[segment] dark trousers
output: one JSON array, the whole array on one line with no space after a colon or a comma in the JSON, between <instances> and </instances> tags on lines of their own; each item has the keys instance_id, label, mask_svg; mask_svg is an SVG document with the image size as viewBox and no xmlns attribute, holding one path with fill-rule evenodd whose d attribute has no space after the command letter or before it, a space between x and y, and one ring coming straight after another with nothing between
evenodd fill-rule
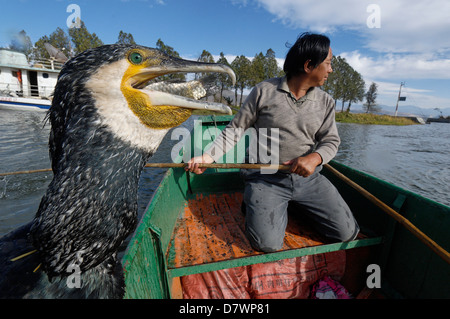
<instances>
[{"instance_id":1,"label":"dark trousers","mask_svg":"<svg viewBox=\"0 0 450 319\"><path fill-rule=\"evenodd\" d=\"M355 239L359 231L359 227L350 209L332 183L324 176L319 173L321 166L310 176L305 178L295 174L280 172L273 174L263 174L258 170L241 170L245 180L244 202L246 211L246 235L255 249L266 252L273 252L282 248L288 218L287 214L288 203L293 202L303 208L299 212L308 214L313 221L316 229L323 235L336 241L349 241Z\"/></svg>"}]
</instances>

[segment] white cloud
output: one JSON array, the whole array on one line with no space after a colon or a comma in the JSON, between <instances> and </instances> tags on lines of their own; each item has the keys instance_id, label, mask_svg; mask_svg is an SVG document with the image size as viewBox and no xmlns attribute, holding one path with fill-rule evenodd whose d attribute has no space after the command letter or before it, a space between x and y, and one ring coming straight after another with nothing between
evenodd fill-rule
<instances>
[{"instance_id":1,"label":"white cloud","mask_svg":"<svg viewBox=\"0 0 450 319\"><path fill-rule=\"evenodd\" d=\"M321 32L329 32L335 30L336 27L353 27L360 24L365 24L366 6L360 1L345 0L339 1L338 6L336 1L330 0L321 1L311 0L255 0L264 8L271 13L275 15L278 20L290 26L297 28L307 28ZM348 8L349 9L341 10L338 8Z\"/></svg>"},{"instance_id":2,"label":"white cloud","mask_svg":"<svg viewBox=\"0 0 450 319\"><path fill-rule=\"evenodd\" d=\"M380 0L376 1L370 0L320 0L254 0L261 6L274 15L275 19L295 28L308 29L317 32L338 32L344 30L355 30L365 39L367 48L379 52L413 52L417 53L430 52L439 52L444 53L450 50L450 38L447 33L450 28L450 1L446 0L415 1L401 0ZM380 28L369 28L367 22L374 12L367 9L375 2L379 6ZM233 0L235 4L239 0Z\"/></svg>"},{"instance_id":3,"label":"white cloud","mask_svg":"<svg viewBox=\"0 0 450 319\"><path fill-rule=\"evenodd\" d=\"M450 80L450 59L442 58L433 54L394 54L390 53L377 57L377 58L362 54L360 51L353 51L351 52L344 52L338 55L344 58L351 66L366 78L369 77L379 79L443 79Z\"/></svg>"}]
</instances>

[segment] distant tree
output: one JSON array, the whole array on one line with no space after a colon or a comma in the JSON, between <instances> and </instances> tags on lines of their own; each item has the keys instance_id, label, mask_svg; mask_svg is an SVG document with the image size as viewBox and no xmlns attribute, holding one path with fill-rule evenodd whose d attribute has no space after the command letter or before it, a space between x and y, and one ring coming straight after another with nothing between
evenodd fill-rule
<instances>
[{"instance_id":1,"label":"distant tree","mask_svg":"<svg viewBox=\"0 0 450 319\"><path fill-rule=\"evenodd\" d=\"M217 77L217 84L219 88L220 93L219 100L217 101L221 102L223 98L223 91L228 88L232 85L230 77L226 74L219 73ZM218 63L223 64L231 67L225 56L223 52L220 53L220 57L217 62Z\"/></svg>"},{"instance_id":2,"label":"distant tree","mask_svg":"<svg viewBox=\"0 0 450 319\"><path fill-rule=\"evenodd\" d=\"M218 92L219 88L217 84L218 73L196 73L195 75L195 79L201 79L204 89L205 87L206 93L206 98L209 96L213 96ZM206 50L203 50L201 54L197 60L199 62L210 63L214 63L214 58L210 52Z\"/></svg>"},{"instance_id":3,"label":"distant tree","mask_svg":"<svg viewBox=\"0 0 450 319\"><path fill-rule=\"evenodd\" d=\"M199 62L214 63L214 59L212 55L209 51L205 50L203 50L201 54L197 60Z\"/></svg>"},{"instance_id":4,"label":"distant tree","mask_svg":"<svg viewBox=\"0 0 450 319\"><path fill-rule=\"evenodd\" d=\"M238 91L240 91L240 97L239 108L242 104L243 94L244 89L249 86L250 76L251 62L248 58L243 55L237 57L232 61L231 66L235 72L236 76L236 83L234 87L235 91L235 100L237 104L237 99Z\"/></svg>"},{"instance_id":5,"label":"distant tree","mask_svg":"<svg viewBox=\"0 0 450 319\"><path fill-rule=\"evenodd\" d=\"M160 50L173 57L180 58L179 54L174 48L170 46L165 44L161 39L158 39L156 43L156 47ZM156 81L186 81L186 77L185 74L181 73L174 73L176 74L171 74L158 77Z\"/></svg>"},{"instance_id":6,"label":"distant tree","mask_svg":"<svg viewBox=\"0 0 450 319\"><path fill-rule=\"evenodd\" d=\"M348 96L348 101L349 103L346 112L350 112L350 108L352 103L356 103L363 100L365 95L365 82L362 77L357 71L353 70L350 74L350 78L349 85L347 88Z\"/></svg>"},{"instance_id":7,"label":"distant tree","mask_svg":"<svg viewBox=\"0 0 450 319\"><path fill-rule=\"evenodd\" d=\"M73 49L75 55L76 55L88 49L98 47L104 44L95 33L90 33L87 29L84 22L81 20L81 28L69 28L69 35L74 46Z\"/></svg>"},{"instance_id":8,"label":"distant tree","mask_svg":"<svg viewBox=\"0 0 450 319\"><path fill-rule=\"evenodd\" d=\"M339 99L340 99L342 103L342 107L341 111L343 111L345 102L349 101L351 97L351 92L350 88L352 85L352 81L351 76L354 70L353 69L346 61L345 59L339 59L339 74L340 78L337 89L337 92L339 92Z\"/></svg>"},{"instance_id":9,"label":"distant tree","mask_svg":"<svg viewBox=\"0 0 450 319\"><path fill-rule=\"evenodd\" d=\"M361 75L349 65L345 59L339 56L332 58L332 66L333 72L328 77L328 79L325 83L322 88L335 99L335 103L340 99L342 103L342 107L341 111L345 110L344 109L345 102L349 102L347 109L349 112L352 103L354 103L364 100L365 83Z\"/></svg>"},{"instance_id":10,"label":"distant tree","mask_svg":"<svg viewBox=\"0 0 450 319\"><path fill-rule=\"evenodd\" d=\"M160 39L158 39L156 43L156 47L160 50L173 57L181 58L178 52L172 47L168 45L167 45Z\"/></svg>"},{"instance_id":11,"label":"distant tree","mask_svg":"<svg viewBox=\"0 0 450 319\"><path fill-rule=\"evenodd\" d=\"M18 33L14 35L9 46L10 49L24 53L27 57L30 55L32 48L32 43L29 36L28 36L24 30L23 30Z\"/></svg>"},{"instance_id":12,"label":"distant tree","mask_svg":"<svg viewBox=\"0 0 450 319\"><path fill-rule=\"evenodd\" d=\"M251 72L249 82L249 86L252 87L258 83L271 78L277 77L282 75L283 73L281 69L278 65L275 57L275 53L272 49L268 49L265 55L261 52L254 57L251 63Z\"/></svg>"},{"instance_id":13,"label":"distant tree","mask_svg":"<svg viewBox=\"0 0 450 319\"><path fill-rule=\"evenodd\" d=\"M32 58L36 60L48 59L50 57L43 43L49 43L54 47L60 50L69 58L72 56L72 51L69 37L64 30L58 27L55 31L48 36L43 36L36 42L32 51Z\"/></svg>"},{"instance_id":14,"label":"distant tree","mask_svg":"<svg viewBox=\"0 0 450 319\"><path fill-rule=\"evenodd\" d=\"M197 60L198 62L213 63L214 63L214 59L212 55L209 51L205 50L203 50L201 54ZM209 75L206 73L196 73L195 76L196 79ZM209 74L210 78L212 78L215 73L213 74Z\"/></svg>"},{"instance_id":15,"label":"distant tree","mask_svg":"<svg viewBox=\"0 0 450 319\"><path fill-rule=\"evenodd\" d=\"M132 34L131 33L127 33L121 30L120 31L118 37L118 39L116 43L121 44L135 45L136 43L134 39Z\"/></svg>"},{"instance_id":16,"label":"distant tree","mask_svg":"<svg viewBox=\"0 0 450 319\"><path fill-rule=\"evenodd\" d=\"M265 71L266 61L265 57L261 51L259 54L255 55L255 56L251 62L250 67L250 72L248 82L248 86L252 87L258 83L266 79L266 73Z\"/></svg>"},{"instance_id":17,"label":"distant tree","mask_svg":"<svg viewBox=\"0 0 450 319\"><path fill-rule=\"evenodd\" d=\"M50 34L49 40L50 44L56 48L61 50L65 54L70 55L71 50L71 46L69 37L64 30L58 27L52 34Z\"/></svg>"},{"instance_id":18,"label":"distant tree","mask_svg":"<svg viewBox=\"0 0 450 319\"><path fill-rule=\"evenodd\" d=\"M245 88L250 88L267 79L281 76L284 74L283 70L279 67L275 57L275 53L272 49L268 49L265 55L261 52L255 55L251 61L246 57L242 55L237 57L232 61L231 66L235 72L236 76L236 83L234 87L235 95L235 103L240 106L242 105L243 97L243 92ZM238 92L240 92L240 99L238 104Z\"/></svg>"},{"instance_id":19,"label":"distant tree","mask_svg":"<svg viewBox=\"0 0 450 319\"><path fill-rule=\"evenodd\" d=\"M282 70L278 65L275 55L275 53L272 49L268 49L265 56L265 79L268 79L281 76L284 72Z\"/></svg>"},{"instance_id":20,"label":"distant tree","mask_svg":"<svg viewBox=\"0 0 450 319\"><path fill-rule=\"evenodd\" d=\"M335 104L339 100L344 98L344 91L345 85L344 81L346 70L346 64L345 60L339 56L333 56L332 61L332 66L333 72L329 75L327 80L322 87L325 92L329 93L335 100Z\"/></svg>"},{"instance_id":21,"label":"distant tree","mask_svg":"<svg viewBox=\"0 0 450 319\"><path fill-rule=\"evenodd\" d=\"M376 101L377 95L377 89L378 85L376 83L372 82L365 96L366 98L366 103L364 103L364 108L366 111L366 113L376 111L380 109L376 107L377 105Z\"/></svg>"}]
</instances>

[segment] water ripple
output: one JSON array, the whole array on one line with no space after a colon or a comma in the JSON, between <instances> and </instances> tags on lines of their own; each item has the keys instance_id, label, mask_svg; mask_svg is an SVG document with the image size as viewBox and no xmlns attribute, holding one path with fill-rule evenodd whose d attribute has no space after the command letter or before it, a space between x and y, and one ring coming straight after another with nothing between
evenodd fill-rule
<instances>
[{"instance_id":1,"label":"water ripple","mask_svg":"<svg viewBox=\"0 0 450 319\"><path fill-rule=\"evenodd\" d=\"M450 159L449 155L450 145L450 124L435 123L428 125L398 126L361 125L338 123L338 127L341 138L341 145L336 159L344 164L365 172L431 199L450 206Z\"/></svg>"}]
</instances>

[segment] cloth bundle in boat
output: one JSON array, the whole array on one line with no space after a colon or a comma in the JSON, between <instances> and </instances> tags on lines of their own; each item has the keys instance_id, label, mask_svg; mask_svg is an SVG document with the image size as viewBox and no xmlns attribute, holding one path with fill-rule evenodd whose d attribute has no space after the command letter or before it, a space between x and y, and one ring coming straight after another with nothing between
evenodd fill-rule
<instances>
[{"instance_id":1,"label":"cloth bundle in boat","mask_svg":"<svg viewBox=\"0 0 450 319\"><path fill-rule=\"evenodd\" d=\"M351 297L347 290L338 282L334 280L327 276L326 276L320 280L313 286L310 298L313 299L351 299Z\"/></svg>"},{"instance_id":2,"label":"cloth bundle in boat","mask_svg":"<svg viewBox=\"0 0 450 319\"><path fill-rule=\"evenodd\" d=\"M305 256L261 264L245 266L186 276L181 278L184 299L300 299L310 298L311 288L319 279L328 276L339 281L345 273L346 259L346 251L337 251L328 253Z\"/></svg>"}]
</instances>

